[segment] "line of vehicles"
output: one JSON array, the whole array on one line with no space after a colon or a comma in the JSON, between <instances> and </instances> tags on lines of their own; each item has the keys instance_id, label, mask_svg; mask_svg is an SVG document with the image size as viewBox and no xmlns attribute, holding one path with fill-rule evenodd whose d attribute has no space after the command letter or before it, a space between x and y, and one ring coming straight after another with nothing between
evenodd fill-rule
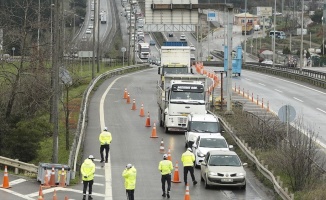
<instances>
[{"instance_id":1,"label":"line of vehicles","mask_svg":"<svg viewBox=\"0 0 326 200\"><path fill-rule=\"evenodd\" d=\"M173 131L184 133L185 137L185 148L191 148L195 156L195 166L201 168L201 179L204 183L206 188L213 186L235 186L245 190L246 187L246 173L243 166L247 163L242 163L239 157L233 150L233 146L228 144L223 135L218 117L209 111L210 97L208 90L210 83L208 78L201 74L194 74L191 65L191 50L189 46L177 45L185 41L181 41L173 46L161 46L161 64L158 68L159 79L157 83L157 97L159 125L164 128L166 133Z\"/></svg>"}]
</instances>

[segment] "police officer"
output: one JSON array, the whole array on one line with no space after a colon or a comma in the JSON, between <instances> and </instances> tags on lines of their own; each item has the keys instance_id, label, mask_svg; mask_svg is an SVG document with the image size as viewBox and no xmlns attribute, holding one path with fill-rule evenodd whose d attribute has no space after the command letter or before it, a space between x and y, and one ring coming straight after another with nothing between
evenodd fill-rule
<instances>
[{"instance_id":1,"label":"police officer","mask_svg":"<svg viewBox=\"0 0 326 200\"><path fill-rule=\"evenodd\" d=\"M187 151L182 154L181 161L183 162L184 170L184 181L186 186L187 184L187 177L188 171L189 171L194 185L198 184L197 183L196 179L195 181L194 170L194 165L195 157L193 153L191 148L187 148Z\"/></svg>"},{"instance_id":2,"label":"police officer","mask_svg":"<svg viewBox=\"0 0 326 200\"><path fill-rule=\"evenodd\" d=\"M95 165L93 161L94 160L94 156L92 155L88 155L90 156L86 159L85 160L81 166L81 171L83 183L83 200L86 200L86 195L87 187L89 187L89 194L88 198L89 200L93 199L91 195L92 193L92 189L94 176L95 170Z\"/></svg>"},{"instance_id":3,"label":"police officer","mask_svg":"<svg viewBox=\"0 0 326 200\"><path fill-rule=\"evenodd\" d=\"M112 140L112 136L110 132L109 133L106 126L103 131L103 133L102 131L99 136L100 146L101 144L100 148L100 151L101 161L99 162L103 163L104 161L104 157L103 152L105 148L105 154L106 152L105 159L106 164L108 161L108 156L110 148L110 144Z\"/></svg>"},{"instance_id":4,"label":"police officer","mask_svg":"<svg viewBox=\"0 0 326 200\"><path fill-rule=\"evenodd\" d=\"M160 171L162 176L161 177L162 189L163 193L162 196L165 197L170 198L171 179L171 173L173 169L173 165L171 161L169 160L167 160L168 155L166 154L163 155L163 160L159 162L159 164L158 168ZM167 182L167 194L165 191L165 182Z\"/></svg>"},{"instance_id":5,"label":"police officer","mask_svg":"<svg viewBox=\"0 0 326 200\"><path fill-rule=\"evenodd\" d=\"M127 199L130 200L134 200L134 192L136 184L136 179L137 171L135 167L131 164L127 164L127 165L123 172L122 173L123 178L124 176L125 183L124 183L126 191Z\"/></svg>"}]
</instances>

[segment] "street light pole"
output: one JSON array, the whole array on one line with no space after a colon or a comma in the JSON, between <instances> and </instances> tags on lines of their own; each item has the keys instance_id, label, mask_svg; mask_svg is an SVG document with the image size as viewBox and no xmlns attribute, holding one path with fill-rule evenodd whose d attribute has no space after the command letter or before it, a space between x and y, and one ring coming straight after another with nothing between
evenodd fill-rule
<instances>
[{"instance_id":1,"label":"street light pole","mask_svg":"<svg viewBox=\"0 0 326 200\"><path fill-rule=\"evenodd\" d=\"M304 10L304 0L302 0L302 4L301 17L301 35L300 50L300 73L302 70L302 68L304 64L303 55L303 18L304 14L303 16Z\"/></svg>"},{"instance_id":2,"label":"street light pole","mask_svg":"<svg viewBox=\"0 0 326 200\"><path fill-rule=\"evenodd\" d=\"M324 20L322 16L322 52L324 56L324 47L325 49L324 40L324 29L323 22Z\"/></svg>"},{"instance_id":3,"label":"street light pole","mask_svg":"<svg viewBox=\"0 0 326 200\"><path fill-rule=\"evenodd\" d=\"M244 47L243 62L245 66L246 60L246 52L247 54L246 49L247 43L246 45L247 39L247 20L246 16L247 10L247 0L245 0L245 34Z\"/></svg>"},{"instance_id":4,"label":"street light pole","mask_svg":"<svg viewBox=\"0 0 326 200\"><path fill-rule=\"evenodd\" d=\"M275 67L275 37L276 33L275 35L276 27L276 0L275 0L274 11L274 29L273 27L274 33L272 39L273 37L272 41L273 39L273 67Z\"/></svg>"}]
</instances>

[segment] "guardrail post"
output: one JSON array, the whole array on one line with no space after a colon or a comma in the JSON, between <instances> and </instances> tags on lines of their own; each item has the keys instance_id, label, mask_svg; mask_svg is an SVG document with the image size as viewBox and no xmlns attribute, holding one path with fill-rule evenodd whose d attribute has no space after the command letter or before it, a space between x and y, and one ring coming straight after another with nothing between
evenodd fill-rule
<instances>
[{"instance_id":1,"label":"guardrail post","mask_svg":"<svg viewBox=\"0 0 326 200\"><path fill-rule=\"evenodd\" d=\"M290 194L291 200L294 200L294 194L292 193Z\"/></svg>"},{"instance_id":2,"label":"guardrail post","mask_svg":"<svg viewBox=\"0 0 326 200\"><path fill-rule=\"evenodd\" d=\"M236 84L235 82L235 93L237 91Z\"/></svg>"},{"instance_id":3,"label":"guardrail post","mask_svg":"<svg viewBox=\"0 0 326 200\"><path fill-rule=\"evenodd\" d=\"M257 106L259 101L259 99L258 101L259 95L257 95Z\"/></svg>"},{"instance_id":4,"label":"guardrail post","mask_svg":"<svg viewBox=\"0 0 326 200\"><path fill-rule=\"evenodd\" d=\"M269 101L267 101L267 111L269 111Z\"/></svg>"},{"instance_id":5,"label":"guardrail post","mask_svg":"<svg viewBox=\"0 0 326 200\"><path fill-rule=\"evenodd\" d=\"M243 98L245 96L245 92L243 87Z\"/></svg>"},{"instance_id":6,"label":"guardrail post","mask_svg":"<svg viewBox=\"0 0 326 200\"><path fill-rule=\"evenodd\" d=\"M264 108L263 97L262 99L262 108Z\"/></svg>"},{"instance_id":7,"label":"guardrail post","mask_svg":"<svg viewBox=\"0 0 326 200\"><path fill-rule=\"evenodd\" d=\"M240 94L241 90L239 85L238 90L239 95Z\"/></svg>"},{"instance_id":8,"label":"guardrail post","mask_svg":"<svg viewBox=\"0 0 326 200\"><path fill-rule=\"evenodd\" d=\"M288 188L286 187L285 186L284 190L287 195L288 193Z\"/></svg>"},{"instance_id":9,"label":"guardrail post","mask_svg":"<svg viewBox=\"0 0 326 200\"><path fill-rule=\"evenodd\" d=\"M17 168L15 168L15 172L14 172L16 175L19 174L19 169ZM19 161L19 159L14 159L17 161Z\"/></svg>"},{"instance_id":10,"label":"guardrail post","mask_svg":"<svg viewBox=\"0 0 326 200\"><path fill-rule=\"evenodd\" d=\"M253 103L253 92L252 94L252 98L251 99Z\"/></svg>"}]
</instances>

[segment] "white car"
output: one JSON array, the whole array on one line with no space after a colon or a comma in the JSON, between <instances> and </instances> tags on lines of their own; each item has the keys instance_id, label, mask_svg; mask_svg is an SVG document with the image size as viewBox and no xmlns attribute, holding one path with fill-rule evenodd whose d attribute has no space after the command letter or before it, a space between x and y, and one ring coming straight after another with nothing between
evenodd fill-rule
<instances>
[{"instance_id":1,"label":"white car","mask_svg":"<svg viewBox=\"0 0 326 200\"><path fill-rule=\"evenodd\" d=\"M86 34L91 34L91 29L87 29L86 32Z\"/></svg>"},{"instance_id":2,"label":"white car","mask_svg":"<svg viewBox=\"0 0 326 200\"><path fill-rule=\"evenodd\" d=\"M271 60L263 60L265 61L260 62L264 64L268 64L272 65L273 63L273 61Z\"/></svg>"},{"instance_id":3,"label":"white car","mask_svg":"<svg viewBox=\"0 0 326 200\"><path fill-rule=\"evenodd\" d=\"M93 24L89 24L88 29L93 29Z\"/></svg>"},{"instance_id":4,"label":"white car","mask_svg":"<svg viewBox=\"0 0 326 200\"><path fill-rule=\"evenodd\" d=\"M201 163L206 155L208 151L215 150L228 151L233 149L233 145L229 145L223 136L215 134L209 134L207 135L199 136L193 145L192 150L193 148L193 152L195 155L195 167L197 167L201 165Z\"/></svg>"},{"instance_id":5,"label":"white car","mask_svg":"<svg viewBox=\"0 0 326 200\"><path fill-rule=\"evenodd\" d=\"M190 47L191 51L195 51L196 49L194 45L190 45Z\"/></svg>"},{"instance_id":6,"label":"white car","mask_svg":"<svg viewBox=\"0 0 326 200\"><path fill-rule=\"evenodd\" d=\"M87 28L85 33L87 34L91 34L92 32L92 30L88 28Z\"/></svg>"},{"instance_id":7,"label":"white car","mask_svg":"<svg viewBox=\"0 0 326 200\"><path fill-rule=\"evenodd\" d=\"M224 151L214 150L208 152L204 160L201 164L201 181L204 181L205 185L205 189L207 189L211 186L225 186L238 187L244 190L246 189L246 172L243 166L247 166L247 163L242 163L240 159L237 154L233 151Z\"/></svg>"},{"instance_id":8,"label":"white car","mask_svg":"<svg viewBox=\"0 0 326 200\"><path fill-rule=\"evenodd\" d=\"M183 34L181 35L180 36L180 40L186 40L186 36Z\"/></svg>"}]
</instances>

